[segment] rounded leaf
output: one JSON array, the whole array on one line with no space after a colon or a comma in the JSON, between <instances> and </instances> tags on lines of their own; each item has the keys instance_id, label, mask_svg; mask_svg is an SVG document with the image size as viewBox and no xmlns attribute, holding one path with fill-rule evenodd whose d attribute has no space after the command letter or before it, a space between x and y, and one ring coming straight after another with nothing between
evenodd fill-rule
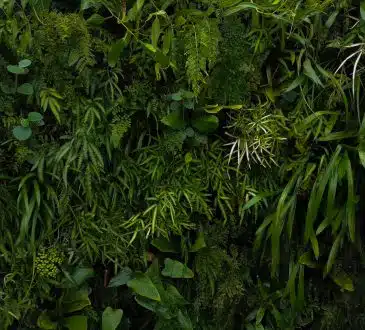
<instances>
[{"instance_id":1,"label":"rounded leaf","mask_svg":"<svg viewBox=\"0 0 365 330\"><path fill-rule=\"evenodd\" d=\"M31 128L27 127L17 126L13 129L13 134L15 138L21 141L23 141L29 139L32 133L32 132Z\"/></svg>"},{"instance_id":2,"label":"rounded leaf","mask_svg":"<svg viewBox=\"0 0 365 330\"><path fill-rule=\"evenodd\" d=\"M115 330L121 322L123 314L123 310L119 309L112 309L111 307L107 307L104 311L102 315L102 330Z\"/></svg>"},{"instance_id":3,"label":"rounded leaf","mask_svg":"<svg viewBox=\"0 0 365 330\"><path fill-rule=\"evenodd\" d=\"M22 68L18 66L14 65L8 65L7 68L8 72L15 74L24 74L25 72L26 71Z\"/></svg>"},{"instance_id":4,"label":"rounded leaf","mask_svg":"<svg viewBox=\"0 0 365 330\"><path fill-rule=\"evenodd\" d=\"M29 83L25 83L21 85L17 88L17 92L21 94L28 95L32 95L34 91L33 86L33 85Z\"/></svg>"},{"instance_id":5,"label":"rounded leaf","mask_svg":"<svg viewBox=\"0 0 365 330\"><path fill-rule=\"evenodd\" d=\"M39 122L43 119L43 115L38 112L30 112L28 115L28 120L32 122Z\"/></svg>"},{"instance_id":6,"label":"rounded leaf","mask_svg":"<svg viewBox=\"0 0 365 330\"><path fill-rule=\"evenodd\" d=\"M20 68L25 68L31 65L32 62L30 60L26 59L22 60L21 60L18 65Z\"/></svg>"}]
</instances>

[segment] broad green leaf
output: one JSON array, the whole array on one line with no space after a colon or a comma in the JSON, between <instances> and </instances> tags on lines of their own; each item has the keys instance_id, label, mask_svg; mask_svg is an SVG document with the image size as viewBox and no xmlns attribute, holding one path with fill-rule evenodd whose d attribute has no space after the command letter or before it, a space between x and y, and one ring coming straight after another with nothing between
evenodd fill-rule
<instances>
[{"instance_id":1,"label":"broad green leaf","mask_svg":"<svg viewBox=\"0 0 365 330\"><path fill-rule=\"evenodd\" d=\"M109 66L113 67L116 65L122 51L125 47L127 44L126 39L124 38L122 38L111 46L111 48L108 54L108 62Z\"/></svg>"},{"instance_id":2,"label":"broad green leaf","mask_svg":"<svg viewBox=\"0 0 365 330\"><path fill-rule=\"evenodd\" d=\"M156 248L162 252L169 253L167 252L174 253L179 253L180 251L179 247L171 240L169 240L162 236L159 237L155 238L154 238L151 244L156 247Z\"/></svg>"},{"instance_id":3,"label":"broad green leaf","mask_svg":"<svg viewBox=\"0 0 365 330\"><path fill-rule=\"evenodd\" d=\"M98 26L104 23L104 17L100 15L95 13L96 14L91 15L87 20L87 24L95 26Z\"/></svg>"},{"instance_id":4,"label":"broad green leaf","mask_svg":"<svg viewBox=\"0 0 365 330\"><path fill-rule=\"evenodd\" d=\"M253 9L257 10L258 8L258 6L256 4L252 3L242 3L229 9L224 12L224 16L229 16L231 15L247 9Z\"/></svg>"},{"instance_id":5,"label":"broad green leaf","mask_svg":"<svg viewBox=\"0 0 365 330\"><path fill-rule=\"evenodd\" d=\"M183 312L180 310L179 310L177 315L177 319L179 323L180 327L180 329L185 330L192 330L194 329L192 323L188 314L188 313Z\"/></svg>"},{"instance_id":6,"label":"broad green leaf","mask_svg":"<svg viewBox=\"0 0 365 330\"><path fill-rule=\"evenodd\" d=\"M143 273L137 272L132 280L128 281L127 284L134 292L144 297L154 300L159 301L161 300L160 295L157 289L149 277Z\"/></svg>"},{"instance_id":7,"label":"broad green leaf","mask_svg":"<svg viewBox=\"0 0 365 330\"><path fill-rule=\"evenodd\" d=\"M317 74L313 68L310 60L308 59L307 58L304 62L303 66L304 68L304 74L308 76L312 81L321 86L324 87L320 79Z\"/></svg>"},{"instance_id":8,"label":"broad green leaf","mask_svg":"<svg viewBox=\"0 0 365 330\"><path fill-rule=\"evenodd\" d=\"M185 154L185 159L184 157L185 163L186 164L190 164L192 162L193 158L192 154L189 152Z\"/></svg>"},{"instance_id":9,"label":"broad green leaf","mask_svg":"<svg viewBox=\"0 0 365 330\"><path fill-rule=\"evenodd\" d=\"M172 128L172 129L179 130L185 127L185 122L182 116L180 109L177 110L172 112L166 116L161 119L162 123Z\"/></svg>"},{"instance_id":10,"label":"broad green leaf","mask_svg":"<svg viewBox=\"0 0 365 330\"><path fill-rule=\"evenodd\" d=\"M89 294L87 289L73 290L75 289L68 289L64 297L63 298L62 305L65 312L70 313L82 310L86 307L92 305L88 296Z\"/></svg>"},{"instance_id":11,"label":"broad green leaf","mask_svg":"<svg viewBox=\"0 0 365 330\"><path fill-rule=\"evenodd\" d=\"M166 287L166 291L165 291L168 298L169 303L170 303L175 306L182 306L190 304L185 300L185 299L180 293L174 285L168 284Z\"/></svg>"},{"instance_id":12,"label":"broad green leaf","mask_svg":"<svg viewBox=\"0 0 365 330\"><path fill-rule=\"evenodd\" d=\"M102 330L116 330L122 319L123 315L123 310L119 309L112 309L111 307L107 307L104 311L102 315Z\"/></svg>"},{"instance_id":13,"label":"broad green leaf","mask_svg":"<svg viewBox=\"0 0 365 330\"><path fill-rule=\"evenodd\" d=\"M79 286L85 282L87 280L95 275L95 274L92 268L80 267L79 267L75 269L71 275L67 276L67 281L63 282L65 283L67 287L75 287Z\"/></svg>"},{"instance_id":14,"label":"broad green leaf","mask_svg":"<svg viewBox=\"0 0 365 330\"><path fill-rule=\"evenodd\" d=\"M219 120L217 119L219 118L214 115L206 115L208 116L204 116L194 119L192 122L192 126L202 133L209 133L213 132L217 129L219 125Z\"/></svg>"},{"instance_id":15,"label":"broad green leaf","mask_svg":"<svg viewBox=\"0 0 365 330\"><path fill-rule=\"evenodd\" d=\"M32 122L38 122L42 120L43 119L43 115L38 112L30 112L28 115L28 120Z\"/></svg>"},{"instance_id":16,"label":"broad green leaf","mask_svg":"<svg viewBox=\"0 0 365 330\"><path fill-rule=\"evenodd\" d=\"M49 316L46 312L42 312L38 318L37 321L37 326L45 330L52 330L57 329L57 324L51 320Z\"/></svg>"},{"instance_id":17,"label":"broad green leaf","mask_svg":"<svg viewBox=\"0 0 365 330\"><path fill-rule=\"evenodd\" d=\"M82 315L74 315L76 316L72 316L65 318L65 326L70 330L87 330L87 317Z\"/></svg>"},{"instance_id":18,"label":"broad green leaf","mask_svg":"<svg viewBox=\"0 0 365 330\"><path fill-rule=\"evenodd\" d=\"M197 236L197 238L193 245L191 247L189 251L192 252L196 252L205 247L206 247L206 245L204 237L204 232L200 231Z\"/></svg>"},{"instance_id":19,"label":"broad green leaf","mask_svg":"<svg viewBox=\"0 0 365 330\"><path fill-rule=\"evenodd\" d=\"M21 85L17 88L17 92L21 94L28 95L32 95L34 91L33 86L33 85L29 83L25 83Z\"/></svg>"},{"instance_id":20,"label":"broad green leaf","mask_svg":"<svg viewBox=\"0 0 365 330\"><path fill-rule=\"evenodd\" d=\"M165 266L161 273L163 275L168 277L177 278L193 278L194 274L190 268L178 261L170 259L171 258L166 258L164 262Z\"/></svg>"},{"instance_id":21,"label":"broad green leaf","mask_svg":"<svg viewBox=\"0 0 365 330\"><path fill-rule=\"evenodd\" d=\"M156 17L152 25L151 40L151 44L156 48L157 48L159 37L161 32L160 29L160 22L158 17Z\"/></svg>"},{"instance_id":22,"label":"broad green leaf","mask_svg":"<svg viewBox=\"0 0 365 330\"><path fill-rule=\"evenodd\" d=\"M108 286L109 287L119 287L119 286L127 284L128 281L132 279L133 272L132 271L129 267L123 267L121 271L114 277L111 280Z\"/></svg>"},{"instance_id":23,"label":"broad green leaf","mask_svg":"<svg viewBox=\"0 0 365 330\"><path fill-rule=\"evenodd\" d=\"M16 65L9 65L8 64L7 69L10 73L17 74L24 74L25 72L26 71L22 68Z\"/></svg>"},{"instance_id":24,"label":"broad green leaf","mask_svg":"<svg viewBox=\"0 0 365 330\"><path fill-rule=\"evenodd\" d=\"M31 65L32 62L30 61L32 60L26 59L22 60L18 63L18 65L21 69L22 68L26 68Z\"/></svg>"},{"instance_id":25,"label":"broad green leaf","mask_svg":"<svg viewBox=\"0 0 365 330\"><path fill-rule=\"evenodd\" d=\"M179 91L179 92L171 94L171 99L174 101L181 101L183 99L182 94L183 93Z\"/></svg>"},{"instance_id":26,"label":"broad green leaf","mask_svg":"<svg viewBox=\"0 0 365 330\"><path fill-rule=\"evenodd\" d=\"M30 127L28 127L16 126L13 130L13 134L15 138L21 141L23 141L29 139L32 134L32 131Z\"/></svg>"}]
</instances>

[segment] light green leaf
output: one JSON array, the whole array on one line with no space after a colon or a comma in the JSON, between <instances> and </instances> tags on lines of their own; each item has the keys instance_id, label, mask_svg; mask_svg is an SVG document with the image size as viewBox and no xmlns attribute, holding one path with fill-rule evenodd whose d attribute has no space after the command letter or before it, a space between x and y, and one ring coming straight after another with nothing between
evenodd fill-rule
<instances>
[{"instance_id":1,"label":"light green leaf","mask_svg":"<svg viewBox=\"0 0 365 330\"><path fill-rule=\"evenodd\" d=\"M166 116L161 119L162 123L176 130L179 130L185 127L185 122L182 116L180 109L179 109L172 112Z\"/></svg>"},{"instance_id":2,"label":"light green leaf","mask_svg":"<svg viewBox=\"0 0 365 330\"><path fill-rule=\"evenodd\" d=\"M132 280L128 281L127 284L134 292L144 297L154 300L159 301L161 300L160 295L157 289L148 276L142 273L138 272L137 272Z\"/></svg>"},{"instance_id":3,"label":"light green leaf","mask_svg":"<svg viewBox=\"0 0 365 330\"><path fill-rule=\"evenodd\" d=\"M248 9L253 9L257 10L258 8L259 7L255 4L251 3L242 3L229 9L224 12L224 16L229 16L238 12Z\"/></svg>"},{"instance_id":4,"label":"light green leaf","mask_svg":"<svg viewBox=\"0 0 365 330\"><path fill-rule=\"evenodd\" d=\"M38 318L37 321L37 326L45 330L52 330L57 329L57 324L51 320L47 313L46 312L42 312Z\"/></svg>"},{"instance_id":5,"label":"light green leaf","mask_svg":"<svg viewBox=\"0 0 365 330\"><path fill-rule=\"evenodd\" d=\"M102 315L102 330L114 330L117 328L121 321L123 316L123 310L119 309L112 309L111 307L107 307L104 311Z\"/></svg>"},{"instance_id":6,"label":"light green leaf","mask_svg":"<svg viewBox=\"0 0 365 330\"><path fill-rule=\"evenodd\" d=\"M160 22L158 17L156 17L152 25L151 40L152 45L156 48L157 48L159 38L160 34Z\"/></svg>"},{"instance_id":7,"label":"light green leaf","mask_svg":"<svg viewBox=\"0 0 365 330\"><path fill-rule=\"evenodd\" d=\"M70 330L87 330L87 317L82 315L77 315L75 316L71 316L66 318L65 321L65 326Z\"/></svg>"},{"instance_id":8,"label":"light green leaf","mask_svg":"<svg viewBox=\"0 0 365 330\"><path fill-rule=\"evenodd\" d=\"M352 279L351 279L344 271L340 270L333 273L332 272L331 276L333 280L337 285L341 287L342 290L344 290L352 292L354 291L354 287Z\"/></svg>"},{"instance_id":9,"label":"light green leaf","mask_svg":"<svg viewBox=\"0 0 365 330\"><path fill-rule=\"evenodd\" d=\"M304 62L303 66L304 68L304 74L308 76L312 81L321 86L324 87L320 79L317 74L313 68L310 60L308 59L307 58Z\"/></svg>"},{"instance_id":10,"label":"light green leaf","mask_svg":"<svg viewBox=\"0 0 365 330\"><path fill-rule=\"evenodd\" d=\"M17 74L24 74L25 72L26 71L22 68L16 65L9 65L8 64L7 69L10 73Z\"/></svg>"},{"instance_id":11,"label":"light green leaf","mask_svg":"<svg viewBox=\"0 0 365 330\"><path fill-rule=\"evenodd\" d=\"M312 260L312 255L310 251L309 251L302 254L299 259L299 263L308 267L313 268L317 268L317 264Z\"/></svg>"},{"instance_id":12,"label":"light green leaf","mask_svg":"<svg viewBox=\"0 0 365 330\"><path fill-rule=\"evenodd\" d=\"M108 286L109 287L119 287L119 286L127 284L128 281L132 279L133 272L132 271L129 267L123 267L121 271L114 277L111 280Z\"/></svg>"},{"instance_id":13,"label":"light green leaf","mask_svg":"<svg viewBox=\"0 0 365 330\"><path fill-rule=\"evenodd\" d=\"M177 278L193 278L194 274L190 268L178 261L170 259L171 258L166 258L164 262L165 266L161 273L163 275L168 277Z\"/></svg>"},{"instance_id":14,"label":"light green leaf","mask_svg":"<svg viewBox=\"0 0 365 330\"><path fill-rule=\"evenodd\" d=\"M30 127L16 126L13 130L13 134L15 138L21 141L23 141L29 139L32 134L32 131Z\"/></svg>"},{"instance_id":15,"label":"light green leaf","mask_svg":"<svg viewBox=\"0 0 365 330\"><path fill-rule=\"evenodd\" d=\"M18 65L21 69L22 68L26 68L31 65L32 62L30 61L32 60L26 59L22 60L18 63Z\"/></svg>"},{"instance_id":16,"label":"light green leaf","mask_svg":"<svg viewBox=\"0 0 365 330\"><path fill-rule=\"evenodd\" d=\"M17 92L21 94L28 95L32 95L34 91L33 86L33 85L29 83L25 83L21 85L17 88Z\"/></svg>"},{"instance_id":17,"label":"light green leaf","mask_svg":"<svg viewBox=\"0 0 365 330\"><path fill-rule=\"evenodd\" d=\"M42 120L43 119L43 115L38 112L30 112L28 115L28 120L32 122L38 122Z\"/></svg>"},{"instance_id":18,"label":"light green leaf","mask_svg":"<svg viewBox=\"0 0 365 330\"><path fill-rule=\"evenodd\" d=\"M202 133L209 133L213 132L217 129L219 125L219 121L217 116L213 115L206 115L208 116L203 116L193 120L192 122L192 126Z\"/></svg>"}]
</instances>

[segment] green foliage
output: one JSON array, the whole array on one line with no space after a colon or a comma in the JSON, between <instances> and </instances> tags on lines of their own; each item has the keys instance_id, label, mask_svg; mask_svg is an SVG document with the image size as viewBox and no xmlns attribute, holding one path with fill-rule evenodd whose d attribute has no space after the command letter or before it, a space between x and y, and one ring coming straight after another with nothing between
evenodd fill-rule
<instances>
[{"instance_id":1,"label":"green foliage","mask_svg":"<svg viewBox=\"0 0 365 330\"><path fill-rule=\"evenodd\" d=\"M350 0L338 1L225 1L214 0L144 1L84 0L78 3L64 0L0 1L0 136L0 270L0 329L162 329L361 329L365 328L362 206L365 162L365 131L363 86L364 6Z\"/></svg>"}]
</instances>

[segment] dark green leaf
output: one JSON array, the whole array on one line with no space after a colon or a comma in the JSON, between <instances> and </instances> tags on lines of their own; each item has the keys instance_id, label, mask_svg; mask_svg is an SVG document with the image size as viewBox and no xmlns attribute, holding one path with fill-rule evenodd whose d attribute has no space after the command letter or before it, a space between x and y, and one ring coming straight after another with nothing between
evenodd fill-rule
<instances>
[{"instance_id":1,"label":"dark green leaf","mask_svg":"<svg viewBox=\"0 0 365 330\"><path fill-rule=\"evenodd\" d=\"M91 25L96 26L102 25L104 22L104 17L100 15L95 13L96 14L94 14L87 19L87 24Z\"/></svg>"},{"instance_id":2,"label":"dark green leaf","mask_svg":"<svg viewBox=\"0 0 365 330\"><path fill-rule=\"evenodd\" d=\"M122 51L125 47L127 44L125 38L121 39L112 45L108 55L108 62L109 66L113 67L116 65Z\"/></svg>"},{"instance_id":3,"label":"dark green leaf","mask_svg":"<svg viewBox=\"0 0 365 330\"><path fill-rule=\"evenodd\" d=\"M66 292L65 296L63 298L63 303L62 305L65 312L70 313L82 310L86 307L92 305L88 296L89 294L87 289L73 290L75 289L68 289Z\"/></svg>"},{"instance_id":4,"label":"dark green leaf","mask_svg":"<svg viewBox=\"0 0 365 330\"><path fill-rule=\"evenodd\" d=\"M193 278L194 274L190 268L178 261L170 259L171 258L166 258L164 262L165 266L161 273L163 275L168 277L177 278Z\"/></svg>"},{"instance_id":5,"label":"dark green leaf","mask_svg":"<svg viewBox=\"0 0 365 330\"><path fill-rule=\"evenodd\" d=\"M21 94L28 95L32 95L34 91L33 89L33 85L29 83L25 83L21 85L17 88L17 92Z\"/></svg>"},{"instance_id":6,"label":"dark green leaf","mask_svg":"<svg viewBox=\"0 0 365 330\"><path fill-rule=\"evenodd\" d=\"M32 131L30 127L28 127L16 126L13 130L13 134L15 138L21 141L23 141L29 139L32 134Z\"/></svg>"},{"instance_id":7,"label":"dark green leaf","mask_svg":"<svg viewBox=\"0 0 365 330\"><path fill-rule=\"evenodd\" d=\"M138 272L137 272L132 280L128 281L127 285L136 293L144 297L154 300L159 301L161 300L160 295L157 289L148 276L142 273Z\"/></svg>"},{"instance_id":8,"label":"dark green leaf","mask_svg":"<svg viewBox=\"0 0 365 330\"><path fill-rule=\"evenodd\" d=\"M159 250L166 253L168 252L175 253L179 253L180 249L178 247L173 241L169 240L162 236L161 236L154 239L153 240L151 244L157 248Z\"/></svg>"},{"instance_id":9,"label":"dark green leaf","mask_svg":"<svg viewBox=\"0 0 365 330\"><path fill-rule=\"evenodd\" d=\"M30 112L28 115L28 120L32 122L38 122L42 120L43 119L43 115L37 112Z\"/></svg>"},{"instance_id":10,"label":"dark green leaf","mask_svg":"<svg viewBox=\"0 0 365 330\"><path fill-rule=\"evenodd\" d=\"M208 116L203 116L193 120L192 123L193 127L197 129L199 132L204 133L209 133L213 132L217 129L219 125L219 120L217 119L219 118L214 115L206 115Z\"/></svg>"},{"instance_id":11,"label":"dark green leaf","mask_svg":"<svg viewBox=\"0 0 365 330\"><path fill-rule=\"evenodd\" d=\"M129 267L124 267L116 276L112 278L108 286L109 287L116 287L127 284L128 281L132 279L133 272L132 271Z\"/></svg>"}]
</instances>

